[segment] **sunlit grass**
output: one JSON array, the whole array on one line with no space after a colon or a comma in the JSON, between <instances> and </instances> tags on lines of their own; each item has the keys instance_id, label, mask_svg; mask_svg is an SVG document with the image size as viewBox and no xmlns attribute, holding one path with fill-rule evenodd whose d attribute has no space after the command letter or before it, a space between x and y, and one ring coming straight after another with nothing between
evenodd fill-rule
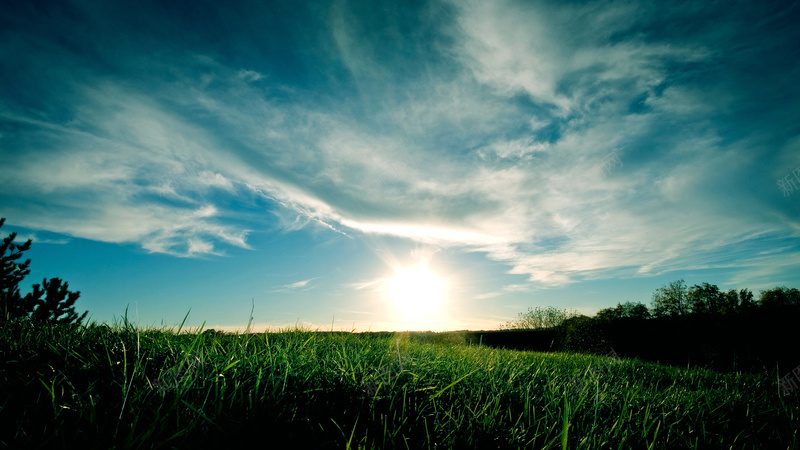
<instances>
[{"instance_id":1,"label":"sunlit grass","mask_svg":"<svg viewBox=\"0 0 800 450\"><path fill-rule=\"evenodd\" d=\"M797 433L800 407L798 396L780 396L774 377L682 369L598 356L518 352L447 342L458 335L318 333L301 329L287 329L264 334L222 334L180 329L138 329L126 322L114 326L56 327L22 323L6 324L2 330L1 412L3 445L14 448L51 447L125 448L216 447L261 440L266 443L289 443L294 448L792 448L799 444Z\"/></svg>"}]
</instances>

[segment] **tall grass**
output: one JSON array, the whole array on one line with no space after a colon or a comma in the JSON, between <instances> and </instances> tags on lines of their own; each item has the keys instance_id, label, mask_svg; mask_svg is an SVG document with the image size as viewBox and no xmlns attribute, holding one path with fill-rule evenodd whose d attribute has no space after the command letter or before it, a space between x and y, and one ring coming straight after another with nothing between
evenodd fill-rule
<instances>
[{"instance_id":1,"label":"tall grass","mask_svg":"<svg viewBox=\"0 0 800 450\"><path fill-rule=\"evenodd\" d=\"M681 369L633 361L575 354L548 354L511 351L443 342L433 343L429 335L400 334L368 335L289 329L269 333L231 335L194 330L140 329L126 322L112 326L55 327L19 322L2 325L0 365L0 444L14 448L154 448L189 447L212 448L254 442L304 448L797 448L800 407L799 396L781 396L774 377Z\"/></svg>"}]
</instances>

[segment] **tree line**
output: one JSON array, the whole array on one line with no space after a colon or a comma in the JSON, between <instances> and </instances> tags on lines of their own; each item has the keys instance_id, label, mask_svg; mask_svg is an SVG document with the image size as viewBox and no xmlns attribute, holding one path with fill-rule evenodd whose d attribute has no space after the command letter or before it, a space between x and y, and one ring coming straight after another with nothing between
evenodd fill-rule
<instances>
[{"instance_id":1,"label":"tree line","mask_svg":"<svg viewBox=\"0 0 800 450\"><path fill-rule=\"evenodd\" d=\"M603 323L624 319L644 320L654 318L671 318L694 315L703 316L715 315L720 316L745 315L753 313L759 309L770 309L800 306L800 289L781 286L761 291L758 301L754 300L754 294L748 289L723 291L717 286L706 282L688 287L682 278L661 287L654 292L650 309L642 302L617 303L615 307L601 309L592 317L582 315L573 309L564 309L550 306L530 308L525 312L518 314L517 318L502 325L500 329L527 329L556 328L571 320L592 318Z\"/></svg>"},{"instance_id":2,"label":"tree line","mask_svg":"<svg viewBox=\"0 0 800 450\"><path fill-rule=\"evenodd\" d=\"M542 351L557 350L606 354L612 350L621 355L683 366L689 365L725 370L763 371L783 367L796 367L800 362L800 351L784 344L794 341L800 329L800 290L783 286L762 290L757 300L750 289L722 290L716 285L705 283L688 286L682 278L663 286L653 293L650 307L640 302L619 303L614 307L604 308L591 317L580 314L576 311L549 306L532 308L502 326L500 331L482 335L483 342L489 345Z\"/></svg>"}]
</instances>

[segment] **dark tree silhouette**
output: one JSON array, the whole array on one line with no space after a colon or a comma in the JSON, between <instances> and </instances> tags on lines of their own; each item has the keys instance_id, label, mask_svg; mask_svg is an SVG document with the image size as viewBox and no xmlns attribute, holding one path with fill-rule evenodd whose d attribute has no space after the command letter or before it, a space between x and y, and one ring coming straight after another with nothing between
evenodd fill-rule
<instances>
[{"instance_id":1,"label":"dark tree silhouette","mask_svg":"<svg viewBox=\"0 0 800 450\"><path fill-rule=\"evenodd\" d=\"M759 301L760 306L769 308L800 305L800 290L793 288L789 289L784 286L780 286L772 289L761 291Z\"/></svg>"},{"instance_id":2,"label":"dark tree silhouette","mask_svg":"<svg viewBox=\"0 0 800 450\"><path fill-rule=\"evenodd\" d=\"M726 315L732 314L740 310L740 299L738 294L735 289L729 289L726 293L722 294L721 298L721 302L719 306L719 313Z\"/></svg>"},{"instance_id":3,"label":"dark tree silhouette","mask_svg":"<svg viewBox=\"0 0 800 450\"><path fill-rule=\"evenodd\" d=\"M682 316L688 314L690 310L689 305L686 285L683 279L680 279L660 288L653 293L653 313L656 317L671 316Z\"/></svg>"},{"instance_id":4,"label":"dark tree silhouette","mask_svg":"<svg viewBox=\"0 0 800 450\"><path fill-rule=\"evenodd\" d=\"M23 307L19 290L19 284L30 272L30 258L22 262L17 261L22 257L22 253L30 249L31 245L31 239L22 244L13 243L18 233L14 232L3 239L2 245L0 245L0 313L2 320L8 320L15 318L24 316L26 313ZM6 219L0 217L0 228L4 223Z\"/></svg>"},{"instance_id":5,"label":"dark tree silhouette","mask_svg":"<svg viewBox=\"0 0 800 450\"><path fill-rule=\"evenodd\" d=\"M71 323L80 324L89 312L78 315L74 308L74 304L80 295L79 291L73 292L69 291L67 283L58 278L44 279L41 285L35 283L31 292L22 297L18 286L30 272L30 259L19 262L23 252L29 250L32 243L30 239L23 244L17 244L13 242L17 234L12 233L4 238L0 248L0 321L8 321L24 318L39 322L46 322L62 324L67 324ZM0 228L6 219L0 218Z\"/></svg>"},{"instance_id":6,"label":"dark tree silhouette","mask_svg":"<svg viewBox=\"0 0 800 450\"><path fill-rule=\"evenodd\" d=\"M576 351L585 351L597 353L607 351L602 332L597 325L596 321L589 317L584 315L577 315L567 319L559 326L561 343L565 349Z\"/></svg>"},{"instance_id":7,"label":"dark tree silhouette","mask_svg":"<svg viewBox=\"0 0 800 450\"><path fill-rule=\"evenodd\" d=\"M80 324L89 312L85 312L79 316L76 312L73 305L80 295L80 291L72 292L68 290L68 283L58 278L51 278L50 280L44 279L41 286L38 284L33 284L33 291L23 298L23 303L27 311L31 311L30 318L35 321L40 322L61 323L59 324L73 323Z\"/></svg>"},{"instance_id":8,"label":"dark tree silhouette","mask_svg":"<svg viewBox=\"0 0 800 450\"><path fill-rule=\"evenodd\" d=\"M741 289L739 292L739 304L738 308L739 312L744 313L748 313L752 311L756 307L756 303L754 301L754 296L752 292L748 289Z\"/></svg>"},{"instance_id":9,"label":"dark tree silhouette","mask_svg":"<svg viewBox=\"0 0 800 450\"><path fill-rule=\"evenodd\" d=\"M602 309L597 312L595 318L603 322L608 322L618 320L621 318L622 310L622 306L619 302L615 308L606 308Z\"/></svg>"},{"instance_id":10,"label":"dark tree silhouette","mask_svg":"<svg viewBox=\"0 0 800 450\"><path fill-rule=\"evenodd\" d=\"M635 319L646 319L650 318L650 313L648 309L644 304L639 302L635 303L631 302L627 302L621 306L623 306L624 313L623 317Z\"/></svg>"},{"instance_id":11,"label":"dark tree silhouette","mask_svg":"<svg viewBox=\"0 0 800 450\"><path fill-rule=\"evenodd\" d=\"M689 288L687 294L687 299L690 312L694 314L714 314L721 313L725 294L715 285L704 282L702 285L695 285Z\"/></svg>"},{"instance_id":12,"label":"dark tree silhouette","mask_svg":"<svg viewBox=\"0 0 800 450\"><path fill-rule=\"evenodd\" d=\"M596 315L596 319L603 321L612 321L622 319L646 319L650 317L650 313L646 306L641 303L627 302L623 304L618 303L615 308L606 308L599 311Z\"/></svg>"}]
</instances>

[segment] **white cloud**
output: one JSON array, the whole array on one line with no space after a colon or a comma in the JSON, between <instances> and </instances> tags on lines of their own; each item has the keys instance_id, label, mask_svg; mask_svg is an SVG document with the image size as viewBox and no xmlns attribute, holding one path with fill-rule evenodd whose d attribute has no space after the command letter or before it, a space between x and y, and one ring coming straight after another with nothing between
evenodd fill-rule
<instances>
[{"instance_id":1,"label":"white cloud","mask_svg":"<svg viewBox=\"0 0 800 450\"><path fill-rule=\"evenodd\" d=\"M743 174L742 166L753 160L746 151L723 142L709 122L695 119L734 100L669 80L669 63L703 63L712 53L701 45L653 43L637 38L611 39L637 20L651 19L657 11L627 3L575 5L503 2L453 2L458 26L446 28L453 45L443 53L442 66L425 66L418 78L392 76L393 68L349 25L357 18L341 3L330 19L333 52L351 76L354 89L336 93L283 86L265 71L226 65L202 54L151 63L151 70L170 74L166 82L153 78L146 91L108 78L77 80L68 122L3 109L3 120L34 127L45 144L21 148L26 157L0 167L6 196L18 190L53 207L34 212L19 210L13 214L28 226L111 242L135 242L150 251L192 256L221 253L220 244L247 247L247 223L240 218L261 213L235 211L227 205L242 197L257 195L281 207L277 213L285 230L297 230L311 225L341 233L389 235L435 245L464 247L509 265L509 273L526 275L534 283L553 285L606 276L612 271L629 277L681 268L689 256L709 251L754 229L779 230L766 219L741 216L736 208L743 206L720 189L727 174ZM613 151L624 165L603 175L602 159ZM628 114L629 105L638 97L649 110L641 114ZM710 256L705 265L719 264Z\"/></svg>"},{"instance_id":2,"label":"white cloud","mask_svg":"<svg viewBox=\"0 0 800 450\"><path fill-rule=\"evenodd\" d=\"M312 281L317 279L320 277L312 278L311 279L303 280L297 282L284 285L277 289L270 291L275 293L282 292L288 292L293 291L304 288Z\"/></svg>"},{"instance_id":3,"label":"white cloud","mask_svg":"<svg viewBox=\"0 0 800 450\"><path fill-rule=\"evenodd\" d=\"M248 82L252 82L260 80L265 77L256 71L244 69L242 69L237 72L237 76L242 79Z\"/></svg>"},{"instance_id":4,"label":"white cloud","mask_svg":"<svg viewBox=\"0 0 800 450\"><path fill-rule=\"evenodd\" d=\"M33 244L46 244L63 245L68 243L71 241L68 239L50 239L40 238L35 234L29 233L24 234L18 234L14 240L17 244L21 244L29 240L31 240Z\"/></svg>"},{"instance_id":5,"label":"white cloud","mask_svg":"<svg viewBox=\"0 0 800 450\"><path fill-rule=\"evenodd\" d=\"M477 79L482 82L491 84L510 93L522 89L537 99L554 105L563 110L570 108L568 99L556 93L556 85L559 74L559 62L565 57L563 48L558 48L553 28L544 16L533 13L529 10L522 10L507 2L473 2L467 3L457 2L460 8L459 21L460 29L466 38L464 42L465 53L463 57L467 66L471 67Z\"/></svg>"},{"instance_id":6,"label":"white cloud","mask_svg":"<svg viewBox=\"0 0 800 450\"><path fill-rule=\"evenodd\" d=\"M509 157L521 158L531 153L546 151L549 145L541 142L537 142L531 137L524 138L513 140L496 142L491 145L491 149L501 158L511 158Z\"/></svg>"},{"instance_id":7,"label":"white cloud","mask_svg":"<svg viewBox=\"0 0 800 450\"><path fill-rule=\"evenodd\" d=\"M20 210L13 213L17 222L33 229L46 229L74 236L111 242L138 242L145 250L188 256L219 253L210 239L246 248L245 231L215 223L219 213L216 207L202 200L209 187L233 193L234 184L220 173L205 169L204 155L208 150L205 134L166 112L150 99L109 84L83 89L82 103L75 108L82 113L78 122L62 125L5 113L5 119L37 126L53 146L20 148L26 157L1 169L10 181L4 187L13 189L29 198L46 198L50 207L38 210ZM168 197L180 200L184 205L168 205L163 202ZM148 199L150 192L164 195Z\"/></svg>"},{"instance_id":8,"label":"white cloud","mask_svg":"<svg viewBox=\"0 0 800 450\"><path fill-rule=\"evenodd\" d=\"M294 289L304 287L311 281L312 281L310 278L309 280L305 280L293 283L285 286L288 289Z\"/></svg>"}]
</instances>

